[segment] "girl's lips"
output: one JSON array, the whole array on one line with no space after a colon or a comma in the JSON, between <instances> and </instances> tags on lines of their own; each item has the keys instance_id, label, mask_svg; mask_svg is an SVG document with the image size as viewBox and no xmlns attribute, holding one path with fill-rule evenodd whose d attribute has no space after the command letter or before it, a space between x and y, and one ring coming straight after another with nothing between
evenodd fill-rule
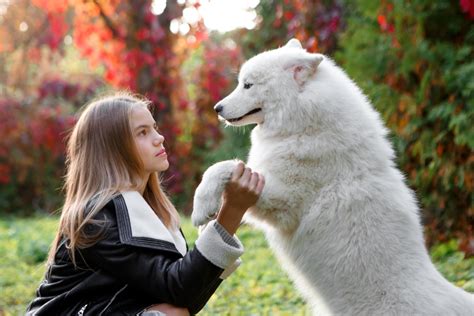
<instances>
[{"instance_id":1,"label":"girl's lips","mask_svg":"<svg viewBox=\"0 0 474 316\"><path fill-rule=\"evenodd\" d=\"M166 150L164 149L160 150L155 156L156 157L164 155L166 155Z\"/></svg>"}]
</instances>

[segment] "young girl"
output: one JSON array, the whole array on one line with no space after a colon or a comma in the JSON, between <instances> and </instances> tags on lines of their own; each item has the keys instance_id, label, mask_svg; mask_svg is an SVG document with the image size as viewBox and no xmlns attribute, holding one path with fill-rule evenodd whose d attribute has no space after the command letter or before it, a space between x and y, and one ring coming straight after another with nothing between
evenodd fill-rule
<instances>
[{"instance_id":1,"label":"young girl","mask_svg":"<svg viewBox=\"0 0 474 316\"><path fill-rule=\"evenodd\" d=\"M264 186L263 177L247 168L241 162L235 170L222 197L222 206L216 219L210 222L197 240L195 248L189 251L180 229L178 213L160 187L159 173L168 169L167 154L164 147L164 138L156 131L156 124L149 110L147 101L128 95L115 95L91 103L85 108L73 130L68 143L67 172L65 187L66 195L57 235L50 252L45 278L37 290L36 297L27 308L27 315L144 315L162 312L169 314L185 315L199 312L222 281L223 275L228 275L235 267L239 257L243 252L243 246L234 235L246 210L256 202Z\"/></svg>"}]
</instances>

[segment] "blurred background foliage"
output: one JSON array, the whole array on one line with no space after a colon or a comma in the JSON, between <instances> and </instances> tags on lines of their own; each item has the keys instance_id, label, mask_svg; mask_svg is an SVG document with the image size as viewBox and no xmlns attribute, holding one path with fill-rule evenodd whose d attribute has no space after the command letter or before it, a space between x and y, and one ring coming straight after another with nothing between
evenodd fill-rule
<instances>
[{"instance_id":1,"label":"blurred background foliage","mask_svg":"<svg viewBox=\"0 0 474 316\"><path fill-rule=\"evenodd\" d=\"M61 188L65 162L64 151L68 133L75 122L77 110L93 98L117 89L123 89L143 94L153 101L154 115L166 140L171 167L163 176L165 186L183 215L189 215L194 190L204 170L214 162L234 158L246 159L251 128L224 128L218 121L212 107L235 86L238 69L245 60L260 52L281 46L295 36L308 51L324 53L337 61L366 93L384 119L391 132L390 138L397 152L397 163L419 198L428 247L440 271L452 281L470 291L474 291L473 258L464 259L474 254L473 162L474 130L474 0L392 0L373 1L367 0L261 0L223 1L217 14L229 19L237 13L230 4L243 3L252 19L245 27L216 31L209 26L201 9L214 0L138 0L130 1L108 0L0 0L0 263L2 296L0 314L5 310L2 306L14 306L6 313L21 313L44 272L43 262L58 219L47 215L60 209L62 202ZM272 257L260 233L244 228L241 237L252 246L238 275L221 287L205 310L210 314L221 313L233 308L237 314L244 304L249 314L274 313L305 314L304 305ZM193 237L189 222L184 220L185 231ZM260 297L256 305L252 303L254 297Z\"/></svg>"},{"instance_id":2,"label":"blurred background foliage","mask_svg":"<svg viewBox=\"0 0 474 316\"><path fill-rule=\"evenodd\" d=\"M254 54L284 45L290 38L297 37L308 51L324 53L336 60L360 86L380 112L392 133L390 137L398 154L397 163L419 198L428 246L456 238L461 250L469 255L474 254L473 222L474 104L474 0L445 1L411 0L354 1L298 0L244 0L253 19L251 25L226 32L211 31L199 10L210 1L188 0L171 1L149 0L122 1L114 0L1 0L0 9L0 213L4 215L27 215L55 212L61 207L65 141L80 107L95 97L116 89L124 89L143 94L153 101L155 117L166 140L171 168L163 176L166 188L183 214L189 214L194 190L207 166L217 161L233 158L246 159L251 128L222 128L212 107L233 88L240 65Z\"/></svg>"},{"instance_id":3,"label":"blurred background foliage","mask_svg":"<svg viewBox=\"0 0 474 316\"><path fill-rule=\"evenodd\" d=\"M340 49L336 53L336 57L347 71L370 97L392 131L392 140L398 155L397 163L406 174L410 185L416 192L419 199L429 242L442 241L454 236L461 239L461 248L472 255L474 250L473 231L474 210L472 193L474 185L473 171L474 125L474 1L382 1L377 6L371 1L360 0L351 3L346 29L339 39Z\"/></svg>"}]
</instances>

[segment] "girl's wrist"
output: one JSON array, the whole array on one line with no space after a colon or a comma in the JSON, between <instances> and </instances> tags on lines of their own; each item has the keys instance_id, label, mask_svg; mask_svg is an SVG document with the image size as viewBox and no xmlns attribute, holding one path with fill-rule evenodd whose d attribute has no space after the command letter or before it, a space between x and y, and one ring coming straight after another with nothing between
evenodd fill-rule
<instances>
[{"instance_id":1,"label":"girl's wrist","mask_svg":"<svg viewBox=\"0 0 474 316\"><path fill-rule=\"evenodd\" d=\"M223 205L217 216L217 222L224 228L225 228L230 235L234 235L240 225L243 216L245 212L242 212L239 208L231 207Z\"/></svg>"}]
</instances>

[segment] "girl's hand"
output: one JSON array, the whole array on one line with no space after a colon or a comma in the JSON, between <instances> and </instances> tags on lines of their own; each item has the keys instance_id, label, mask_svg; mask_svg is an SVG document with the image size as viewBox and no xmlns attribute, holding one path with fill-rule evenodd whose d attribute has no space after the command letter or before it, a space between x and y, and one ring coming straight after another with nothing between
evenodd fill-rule
<instances>
[{"instance_id":1,"label":"girl's hand","mask_svg":"<svg viewBox=\"0 0 474 316\"><path fill-rule=\"evenodd\" d=\"M255 205L263 190L265 181L263 176L256 172L252 172L251 168L245 167L244 162L239 162L232 174L231 180L227 184L222 197L222 206L218 214L217 220L232 236L239 226L243 216L249 207Z\"/></svg>"}]
</instances>

